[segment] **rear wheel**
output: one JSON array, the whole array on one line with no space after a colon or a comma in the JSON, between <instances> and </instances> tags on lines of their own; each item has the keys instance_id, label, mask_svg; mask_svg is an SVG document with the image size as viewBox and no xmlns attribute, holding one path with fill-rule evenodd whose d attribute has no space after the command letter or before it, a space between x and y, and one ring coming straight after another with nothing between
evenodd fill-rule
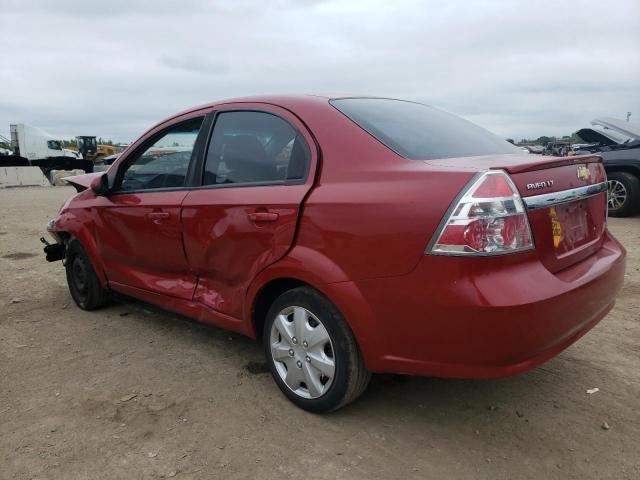
<instances>
[{"instance_id":1,"label":"rear wheel","mask_svg":"<svg viewBox=\"0 0 640 480\"><path fill-rule=\"evenodd\" d=\"M638 210L640 203L640 179L632 174L627 172L612 172L608 174L608 203L609 215L616 217L625 217L633 214Z\"/></svg>"},{"instance_id":2,"label":"rear wheel","mask_svg":"<svg viewBox=\"0 0 640 480\"><path fill-rule=\"evenodd\" d=\"M272 374L281 391L296 405L306 410L319 413L333 411L353 401L363 393L369 383L370 377L351 331L343 317L334 305L320 293L308 287L301 287L286 292L276 299L269 311L264 331L264 348Z\"/></svg>"},{"instance_id":3,"label":"rear wheel","mask_svg":"<svg viewBox=\"0 0 640 480\"><path fill-rule=\"evenodd\" d=\"M65 264L67 281L71 296L77 305L84 310L91 310L99 308L107 304L111 299L111 295L109 291L103 288L87 255L80 243L77 240L73 239L67 243Z\"/></svg>"}]
</instances>

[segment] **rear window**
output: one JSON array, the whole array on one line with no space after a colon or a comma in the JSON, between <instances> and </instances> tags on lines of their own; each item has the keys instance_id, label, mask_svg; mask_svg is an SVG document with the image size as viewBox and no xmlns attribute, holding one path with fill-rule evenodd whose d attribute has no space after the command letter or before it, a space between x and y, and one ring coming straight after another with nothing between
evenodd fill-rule
<instances>
[{"instance_id":1,"label":"rear window","mask_svg":"<svg viewBox=\"0 0 640 480\"><path fill-rule=\"evenodd\" d=\"M473 124L456 116L419 103L398 100L367 98L332 99L330 103L342 113L382 143L400 155L408 159L423 160L446 158L518 153L517 149L508 142Z\"/></svg>"}]
</instances>

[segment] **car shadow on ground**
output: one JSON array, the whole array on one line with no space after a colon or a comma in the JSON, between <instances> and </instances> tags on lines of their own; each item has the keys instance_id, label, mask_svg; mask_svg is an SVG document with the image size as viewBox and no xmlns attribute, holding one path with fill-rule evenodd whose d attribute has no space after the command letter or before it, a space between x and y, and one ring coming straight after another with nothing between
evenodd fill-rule
<instances>
[{"instance_id":1,"label":"car shadow on ground","mask_svg":"<svg viewBox=\"0 0 640 480\"><path fill-rule=\"evenodd\" d=\"M537 408L541 412L566 407L562 400L568 381L577 382L585 375L584 367L578 362L563 361L556 358L534 369L516 376L494 379L457 379L386 374L374 374L367 390L357 402L330 415L337 420L361 415L368 410L379 412L392 408L397 416L407 413L425 420L449 417L449 421L465 423L480 412L506 411L520 420L534 413ZM232 352L239 359L237 367L252 375L270 375L264 356L261 343L250 338L173 313L132 298L117 296L116 305L110 309L130 316L137 324L137 328L148 328L154 331L162 330L171 334L177 342L196 343L204 347L204 351L219 349Z\"/></svg>"}]
</instances>

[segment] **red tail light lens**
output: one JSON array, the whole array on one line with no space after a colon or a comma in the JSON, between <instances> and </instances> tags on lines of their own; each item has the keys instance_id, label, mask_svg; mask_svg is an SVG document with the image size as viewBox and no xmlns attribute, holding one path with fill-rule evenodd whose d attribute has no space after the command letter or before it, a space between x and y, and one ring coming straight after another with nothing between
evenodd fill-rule
<instances>
[{"instance_id":1,"label":"red tail light lens","mask_svg":"<svg viewBox=\"0 0 640 480\"><path fill-rule=\"evenodd\" d=\"M483 174L465 191L461 199L452 207L450 215L443 227L437 234L437 239L428 253L463 255L482 255L501 254L533 249L533 242L529 224L523 202L515 186L507 174L502 171L490 171Z\"/></svg>"},{"instance_id":2,"label":"red tail light lens","mask_svg":"<svg viewBox=\"0 0 640 480\"><path fill-rule=\"evenodd\" d=\"M487 175L484 180L472 194L473 198L482 198L505 197L513 195L513 191L507 177L502 175Z\"/></svg>"}]
</instances>

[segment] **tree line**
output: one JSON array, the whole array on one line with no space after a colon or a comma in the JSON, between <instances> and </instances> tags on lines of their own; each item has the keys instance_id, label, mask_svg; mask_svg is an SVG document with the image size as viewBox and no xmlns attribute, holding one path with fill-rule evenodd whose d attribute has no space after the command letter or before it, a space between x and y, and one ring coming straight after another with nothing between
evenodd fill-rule
<instances>
[{"instance_id":1,"label":"tree line","mask_svg":"<svg viewBox=\"0 0 640 480\"><path fill-rule=\"evenodd\" d=\"M576 143L584 143L584 140L580 139L574 132L572 135L566 135L561 137L551 136L541 136L537 138L533 139L523 138L517 142L512 138L505 139L512 144L525 145L543 145L550 142L560 141L558 140L566 141L573 144Z\"/></svg>"},{"instance_id":2,"label":"tree line","mask_svg":"<svg viewBox=\"0 0 640 480\"><path fill-rule=\"evenodd\" d=\"M63 145L66 149L68 147L73 147L77 148L77 141L74 137L73 139L62 139L61 141ZM104 139L101 137L97 137L96 140L97 144L114 146L118 144L115 143L109 139Z\"/></svg>"}]
</instances>

